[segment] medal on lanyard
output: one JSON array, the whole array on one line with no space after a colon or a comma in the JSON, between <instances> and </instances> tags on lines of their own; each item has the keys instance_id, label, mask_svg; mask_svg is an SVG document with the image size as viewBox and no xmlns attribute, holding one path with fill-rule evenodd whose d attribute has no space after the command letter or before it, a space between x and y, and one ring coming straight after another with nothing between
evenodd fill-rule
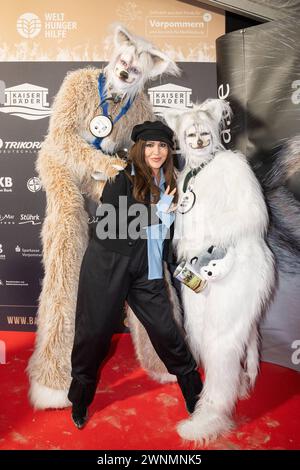
<instances>
[{"instance_id":1,"label":"medal on lanyard","mask_svg":"<svg viewBox=\"0 0 300 470\"><path fill-rule=\"evenodd\" d=\"M177 206L177 211L182 214L186 214L188 212L192 209L194 205L196 200L196 196L194 192L191 189L188 193L184 194L179 203L178 208Z\"/></svg>"},{"instance_id":2,"label":"medal on lanyard","mask_svg":"<svg viewBox=\"0 0 300 470\"><path fill-rule=\"evenodd\" d=\"M195 205L196 197L195 193L194 193L192 184L194 180L197 173L193 172L195 171L190 171L186 176L184 181L183 188L183 195L180 200L178 205L177 210L179 213L184 214L188 213L194 206Z\"/></svg>"},{"instance_id":3,"label":"medal on lanyard","mask_svg":"<svg viewBox=\"0 0 300 470\"><path fill-rule=\"evenodd\" d=\"M186 214L188 212L192 209L194 205L196 200L196 196L193 190L189 187L188 190L188 192L184 193L180 201L179 202L177 209L178 212L182 214Z\"/></svg>"},{"instance_id":4,"label":"medal on lanyard","mask_svg":"<svg viewBox=\"0 0 300 470\"><path fill-rule=\"evenodd\" d=\"M177 210L179 213L184 214L188 213L194 206L196 201L196 195L193 190L193 183L196 177L201 170L213 159L214 155L207 161L202 163L200 166L189 171L186 176L183 185L183 195L178 205Z\"/></svg>"},{"instance_id":5,"label":"medal on lanyard","mask_svg":"<svg viewBox=\"0 0 300 470\"><path fill-rule=\"evenodd\" d=\"M110 117L109 116L101 115L96 115L90 122L89 128L92 135L98 138L104 138L108 136L112 131L113 127L113 123Z\"/></svg>"},{"instance_id":6,"label":"medal on lanyard","mask_svg":"<svg viewBox=\"0 0 300 470\"><path fill-rule=\"evenodd\" d=\"M105 78L104 74L100 74L98 81L98 89L101 101L99 107L101 107L103 112L95 117L90 121L89 128L92 135L98 139L102 139L108 136L112 132L114 123L115 123L126 113L132 103L129 99L125 106L123 106L120 112L114 120L109 116L108 111L108 100L112 100L116 104L123 100L124 95L120 96L114 94L110 97L106 98L105 83Z\"/></svg>"}]
</instances>

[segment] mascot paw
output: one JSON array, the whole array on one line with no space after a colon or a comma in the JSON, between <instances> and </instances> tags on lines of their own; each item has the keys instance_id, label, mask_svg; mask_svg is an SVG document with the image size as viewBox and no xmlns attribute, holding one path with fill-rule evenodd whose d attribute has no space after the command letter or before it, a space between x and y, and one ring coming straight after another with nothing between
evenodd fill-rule
<instances>
[{"instance_id":1,"label":"mascot paw","mask_svg":"<svg viewBox=\"0 0 300 470\"><path fill-rule=\"evenodd\" d=\"M121 171L125 169L121 166L116 164L115 164L111 166L117 170L117 171Z\"/></svg>"},{"instance_id":2,"label":"mascot paw","mask_svg":"<svg viewBox=\"0 0 300 470\"><path fill-rule=\"evenodd\" d=\"M217 281L223 279L230 271L232 267L233 263L233 261L231 257L225 257L225 258L217 260L211 260L208 264L208 265L202 267L200 273L202 277L206 280L211 282L213 281Z\"/></svg>"},{"instance_id":3,"label":"mascot paw","mask_svg":"<svg viewBox=\"0 0 300 470\"><path fill-rule=\"evenodd\" d=\"M92 174L92 178L95 180L100 181L106 181L107 179L111 179L115 177L120 171L123 171L127 164L126 162L118 158L115 158L111 157L108 164L106 167L104 172L95 170Z\"/></svg>"},{"instance_id":4,"label":"mascot paw","mask_svg":"<svg viewBox=\"0 0 300 470\"><path fill-rule=\"evenodd\" d=\"M118 173L126 168L127 164L126 161L119 159L120 158L111 157L108 165L106 168L105 175L106 173L107 178L114 178Z\"/></svg>"},{"instance_id":5,"label":"mascot paw","mask_svg":"<svg viewBox=\"0 0 300 470\"><path fill-rule=\"evenodd\" d=\"M181 438L187 440L196 440L194 426L192 419L188 419L180 422L177 426L177 431Z\"/></svg>"},{"instance_id":6,"label":"mascot paw","mask_svg":"<svg viewBox=\"0 0 300 470\"><path fill-rule=\"evenodd\" d=\"M177 431L181 438L185 440L193 441L201 446L206 445L211 441L216 439L219 436L229 431L233 428L233 424L231 420L228 416L221 414L219 415L213 411L211 415L204 413L195 413L191 419L185 420L181 422L177 425Z\"/></svg>"},{"instance_id":7,"label":"mascot paw","mask_svg":"<svg viewBox=\"0 0 300 470\"><path fill-rule=\"evenodd\" d=\"M92 174L92 178L95 180L100 181L106 181L107 179L106 175L104 173L100 172L95 172Z\"/></svg>"}]
</instances>

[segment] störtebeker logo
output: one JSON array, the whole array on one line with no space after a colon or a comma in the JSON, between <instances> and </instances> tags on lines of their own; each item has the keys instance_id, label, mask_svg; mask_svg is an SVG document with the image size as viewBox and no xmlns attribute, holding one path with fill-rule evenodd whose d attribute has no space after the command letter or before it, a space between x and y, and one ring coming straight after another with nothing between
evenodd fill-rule
<instances>
[{"instance_id":1,"label":"st\u00f6rtebeker logo","mask_svg":"<svg viewBox=\"0 0 300 470\"><path fill-rule=\"evenodd\" d=\"M5 101L4 106L0 106L0 112L23 118L29 120L36 120L45 118L51 116L51 109L47 100L48 88L47 88L27 83L11 87L5 89Z\"/></svg>"},{"instance_id":2,"label":"st\u00f6rtebeker logo","mask_svg":"<svg viewBox=\"0 0 300 470\"><path fill-rule=\"evenodd\" d=\"M25 38L33 38L37 36L40 32L41 30L41 21L37 15L33 13L24 13L18 18L17 23L17 30L20 35Z\"/></svg>"}]
</instances>

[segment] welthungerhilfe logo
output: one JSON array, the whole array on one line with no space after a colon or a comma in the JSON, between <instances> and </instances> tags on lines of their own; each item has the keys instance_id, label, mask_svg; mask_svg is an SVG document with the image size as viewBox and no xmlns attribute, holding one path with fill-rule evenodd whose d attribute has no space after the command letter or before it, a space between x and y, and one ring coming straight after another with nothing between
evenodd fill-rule
<instances>
[{"instance_id":1,"label":"welthungerhilfe logo","mask_svg":"<svg viewBox=\"0 0 300 470\"><path fill-rule=\"evenodd\" d=\"M48 92L48 88L26 83L15 86L11 87L5 89L5 101L4 105L0 106L0 112L29 120L36 120L46 118L51 115L51 109L47 100Z\"/></svg>"},{"instance_id":2,"label":"welthungerhilfe logo","mask_svg":"<svg viewBox=\"0 0 300 470\"><path fill-rule=\"evenodd\" d=\"M36 37L40 33L42 25L40 18L35 14L33 13L23 13L17 20L17 30L20 35L25 38L32 38Z\"/></svg>"}]
</instances>

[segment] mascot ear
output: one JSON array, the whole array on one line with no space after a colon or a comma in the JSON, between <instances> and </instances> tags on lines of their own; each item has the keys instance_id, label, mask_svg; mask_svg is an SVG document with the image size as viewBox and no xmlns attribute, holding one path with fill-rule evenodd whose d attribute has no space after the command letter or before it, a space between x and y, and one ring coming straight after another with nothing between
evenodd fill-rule
<instances>
[{"instance_id":1,"label":"mascot ear","mask_svg":"<svg viewBox=\"0 0 300 470\"><path fill-rule=\"evenodd\" d=\"M130 33L126 30L126 28L119 24L118 23L115 27L114 34L114 42L116 47L119 47L132 44L133 40L133 38Z\"/></svg>"},{"instance_id":2,"label":"mascot ear","mask_svg":"<svg viewBox=\"0 0 300 470\"><path fill-rule=\"evenodd\" d=\"M179 76L181 73L181 71L174 61L170 59L167 55L157 49L151 48L149 52L153 62L153 66L149 78L154 78L163 74L164 73L176 76Z\"/></svg>"},{"instance_id":3,"label":"mascot ear","mask_svg":"<svg viewBox=\"0 0 300 470\"><path fill-rule=\"evenodd\" d=\"M214 121L220 125L224 125L226 119L230 118L230 117L232 113L229 103L227 101L219 99L208 99L202 103L198 109L202 111L206 111L210 114Z\"/></svg>"},{"instance_id":4,"label":"mascot ear","mask_svg":"<svg viewBox=\"0 0 300 470\"><path fill-rule=\"evenodd\" d=\"M166 111L165 111L163 115L164 118L169 127L178 135L179 131L180 122L180 118L183 113L186 112L186 109L181 110L177 109L170 109Z\"/></svg>"}]
</instances>

